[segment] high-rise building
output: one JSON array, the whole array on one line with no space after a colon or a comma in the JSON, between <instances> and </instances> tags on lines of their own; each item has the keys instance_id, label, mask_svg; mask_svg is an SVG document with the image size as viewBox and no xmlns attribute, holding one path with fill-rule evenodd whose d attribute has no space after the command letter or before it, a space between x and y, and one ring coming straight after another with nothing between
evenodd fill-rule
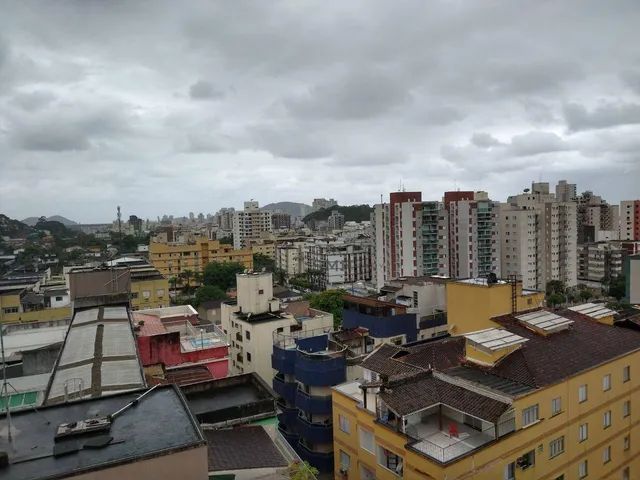
<instances>
[{"instance_id":1,"label":"high-rise building","mask_svg":"<svg viewBox=\"0 0 640 480\"><path fill-rule=\"evenodd\" d=\"M369 240L363 241L329 238L315 238L306 241L304 247L304 268L307 272L314 288L325 289L359 281L370 281L372 277L372 246Z\"/></svg>"},{"instance_id":2,"label":"high-rise building","mask_svg":"<svg viewBox=\"0 0 640 480\"><path fill-rule=\"evenodd\" d=\"M238 249L243 248L249 245L251 240L259 239L262 232L273 232L272 219L272 212L264 210L260 210L258 202L252 200L244 202L244 210L234 212L233 223L233 233L234 247Z\"/></svg>"},{"instance_id":3,"label":"high-rise building","mask_svg":"<svg viewBox=\"0 0 640 480\"><path fill-rule=\"evenodd\" d=\"M611 240L617 240L619 236L619 209L618 205L610 205L599 196L595 195L590 191L586 191L577 197L577 238L578 244Z\"/></svg>"},{"instance_id":4,"label":"high-rise building","mask_svg":"<svg viewBox=\"0 0 640 480\"><path fill-rule=\"evenodd\" d=\"M619 242L601 242L578 245L578 279L596 282L607 281L622 274L623 266L623 261L626 253Z\"/></svg>"},{"instance_id":5,"label":"high-rise building","mask_svg":"<svg viewBox=\"0 0 640 480\"><path fill-rule=\"evenodd\" d=\"M322 198L315 198L312 203L312 210L314 211L318 211L318 210L331 208L333 206L337 205L337 201L332 198L328 199Z\"/></svg>"},{"instance_id":6,"label":"high-rise building","mask_svg":"<svg viewBox=\"0 0 640 480\"><path fill-rule=\"evenodd\" d=\"M448 236L448 230L447 217L443 203L435 201L426 201L421 204L417 221L421 243L421 251L418 251L418 255L421 265L421 275L449 275Z\"/></svg>"},{"instance_id":7,"label":"high-rise building","mask_svg":"<svg viewBox=\"0 0 640 480\"><path fill-rule=\"evenodd\" d=\"M417 225L418 218L420 214L421 192L392 192L390 196L390 202L375 205L372 217L372 225L374 233L375 255L374 282L380 288L387 280L405 276L418 276L421 268L418 264L419 250L423 247L419 246L420 234Z\"/></svg>"},{"instance_id":8,"label":"high-rise building","mask_svg":"<svg viewBox=\"0 0 640 480\"><path fill-rule=\"evenodd\" d=\"M282 229L287 230L291 228L291 215L287 213L281 212L272 212L272 226L274 230L278 230Z\"/></svg>"},{"instance_id":9,"label":"high-rise building","mask_svg":"<svg viewBox=\"0 0 640 480\"><path fill-rule=\"evenodd\" d=\"M538 184L534 183L531 190L521 194L509 197L508 202L500 206L501 256L501 271L503 277L514 275L522 280L524 288L544 290L548 281L559 280L568 286L575 286L577 282L577 237L576 202L558 202L548 189L548 184Z\"/></svg>"},{"instance_id":10,"label":"high-rise building","mask_svg":"<svg viewBox=\"0 0 640 480\"><path fill-rule=\"evenodd\" d=\"M620 205L619 227L620 237L621 240L631 240L640 241L640 200L629 200L627 201L622 201Z\"/></svg>"},{"instance_id":11,"label":"high-rise building","mask_svg":"<svg viewBox=\"0 0 640 480\"><path fill-rule=\"evenodd\" d=\"M485 192L445 192L444 199L444 213L447 223L448 251L446 255L449 261L449 275L454 278L468 278L483 277L491 273L500 274L500 247L499 214L500 204L490 200Z\"/></svg>"},{"instance_id":12,"label":"high-rise building","mask_svg":"<svg viewBox=\"0 0 640 480\"><path fill-rule=\"evenodd\" d=\"M219 228L223 230L230 231L233 229L233 218L236 210L232 207L230 208L222 208L215 214L214 219L214 223L218 225Z\"/></svg>"},{"instance_id":13,"label":"high-rise building","mask_svg":"<svg viewBox=\"0 0 640 480\"><path fill-rule=\"evenodd\" d=\"M345 219L344 215L335 209L328 218L327 222L329 230L340 230L344 227Z\"/></svg>"},{"instance_id":14,"label":"high-rise building","mask_svg":"<svg viewBox=\"0 0 640 480\"><path fill-rule=\"evenodd\" d=\"M570 184L565 180L560 180L555 188L556 195L556 199L560 202L568 202L576 200L577 196L577 188L576 184Z\"/></svg>"}]
</instances>

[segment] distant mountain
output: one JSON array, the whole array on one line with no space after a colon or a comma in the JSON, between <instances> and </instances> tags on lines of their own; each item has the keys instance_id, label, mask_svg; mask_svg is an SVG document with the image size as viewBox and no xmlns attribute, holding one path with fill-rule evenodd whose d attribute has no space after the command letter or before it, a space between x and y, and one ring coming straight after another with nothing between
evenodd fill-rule
<instances>
[{"instance_id":1,"label":"distant mountain","mask_svg":"<svg viewBox=\"0 0 640 480\"><path fill-rule=\"evenodd\" d=\"M336 210L344 215L346 221L354 221L356 222L369 221L371 213L374 209L372 207L366 204L361 205L339 206L333 206L327 209L321 209L309 214L302 219L306 223L312 220L317 221L323 221L328 219L332 211Z\"/></svg>"},{"instance_id":2,"label":"distant mountain","mask_svg":"<svg viewBox=\"0 0 640 480\"><path fill-rule=\"evenodd\" d=\"M61 223L67 227L79 224L60 215L52 215L54 216L47 217L47 221L53 221ZM28 217L21 222L32 227L39 221L39 217Z\"/></svg>"},{"instance_id":3,"label":"distant mountain","mask_svg":"<svg viewBox=\"0 0 640 480\"><path fill-rule=\"evenodd\" d=\"M7 236L13 238L23 238L33 231L29 226L24 223L10 218L5 215L0 214L0 236Z\"/></svg>"},{"instance_id":4,"label":"distant mountain","mask_svg":"<svg viewBox=\"0 0 640 480\"><path fill-rule=\"evenodd\" d=\"M311 206L303 203L289 202L279 202L275 203L271 203L262 207L261 210L276 211L281 211L289 214L294 217L303 217L309 214L312 210Z\"/></svg>"}]
</instances>

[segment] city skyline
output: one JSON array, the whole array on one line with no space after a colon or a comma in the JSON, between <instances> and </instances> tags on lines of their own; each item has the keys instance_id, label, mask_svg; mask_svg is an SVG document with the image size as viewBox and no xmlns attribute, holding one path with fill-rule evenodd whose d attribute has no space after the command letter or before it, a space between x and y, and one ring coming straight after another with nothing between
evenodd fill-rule
<instances>
[{"instance_id":1,"label":"city skyline","mask_svg":"<svg viewBox=\"0 0 640 480\"><path fill-rule=\"evenodd\" d=\"M635 2L623 2L612 8L599 2L538 3L526 9L511 2L460 4L410 2L399 3L371 2L334 5L310 2L304 8L288 3L193 3L188 10L169 2L149 8L143 3L54 2L37 5L26 2L7 4L0 23L0 155L3 170L11 176L0 187L0 210L16 218L40 214L59 214L83 221L105 221L118 203L145 219L161 212L186 212L240 204L245 198L258 197L262 205L276 200L309 201L310 194L339 198L342 204L373 203L403 182L407 190L442 192L448 190L485 190L500 200L540 178L553 184L563 177L614 202L637 197L635 181L639 176L640 65L631 45L638 44L640 15Z\"/></svg>"}]
</instances>

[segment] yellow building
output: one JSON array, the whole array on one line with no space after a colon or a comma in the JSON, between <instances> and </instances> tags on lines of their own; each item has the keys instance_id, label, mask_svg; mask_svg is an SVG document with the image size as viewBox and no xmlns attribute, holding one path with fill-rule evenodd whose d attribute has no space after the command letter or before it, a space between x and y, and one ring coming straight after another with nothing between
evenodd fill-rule
<instances>
[{"instance_id":1,"label":"yellow building","mask_svg":"<svg viewBox=\"0 0 640 480\"><path fill-rule=\"evenodd\" d=\"M131 283L131 310L170 307L169 283L168 279L161 274L156 268L150 265L137 265L130 267Z\"/></svg>"},{"instance_id":2,"label":"yellow building","mask_svg":"<svg viewBox=\"0 0 640 480\"><path fill-rule=\"evenodd\" d=\"M0 293L0 323L19 322L43 322L63 320L71 318L71 306L69 305L51 307L28 311L23 304L23 298L30 290L24 286L16 286L14 287L4 287Z\"/></svg>"},{"instance_id":3,"label":"yellow building","mask_svg":"<svg viewBox=\"0 0 640 480\"><path fill-rule=\"evenodd\" d=\"M164 243L151 241L149 247L149 262L166 277L176 277L181 273L189 270L195 273L202 273L207 264L213 262L240 262L248 269L253 269L253 253L250 248L246 249L235 250L231 245L221 243L217 240L209 240L203 237L196 237L193 242L181 243Z\"/></svg>"},{"instance_id":4,"label":"yellow building","mask_svg":"<svg viewBox=\"0 0 640 480\"><path fill-rule=\"evenodd\" d=\"M597 304L558 312L540 309L524 313L509 314L491 319L497 327L407 346L382 345L363 361L363 380L334 387L332 394L333 409L335 478L462 480L574 480L585 479L628 480L640 478L640 406L637 401L640 388L640 331L620 327L611 322L613 312Z\"/></svg>"},{"instance_id":5,"label":"yellow building","mask_svg":"<svg viewBox=\"0 0 640 480\"><path fill-rule=\"evenodd\" d=\"M542 307L544 303L544 292L532 290L523 290L521 282L511 283L501 280L494 283L487 283L487 278L477 278L449 282L446 289L447 321L450 334L460 334L485 328L498 326L489 319L493 317L510 313L530 310Z\"/></svg>"},{"instance_id":6,"label":"yellow building","mask_svg":"<svg viewBox=\"0 0 640 480\"><path fill-rule=\"evenodd\" d=\"M275 242L271 241L263 241L259 242L251 242L250 248L253 254L261 254L266 256L272 259L275 259L275 252L276 246Z\"/></svg>"}]
</instances>

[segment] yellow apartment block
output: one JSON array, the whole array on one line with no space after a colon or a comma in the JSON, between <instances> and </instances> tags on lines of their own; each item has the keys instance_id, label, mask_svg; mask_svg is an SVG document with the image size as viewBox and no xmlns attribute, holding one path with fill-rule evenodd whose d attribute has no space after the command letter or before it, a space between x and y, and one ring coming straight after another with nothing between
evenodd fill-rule
<instances>
[{"instance_id":1,"label":"yellow apartment block","mask_svg":"<svg viewBox=\"0 0 640 480\"><path fill-rule=\"evenodd\" d=\"M143 266L134 266L130 267L131 283L131 309L136 310L154 308L161 308L170 306L169 285L168 279L161 274L157 269L149 265Z\"/></svg>"},{"instance_id":2,"label":"yellow apartment block","mask_svg":"<svg viewBox=\"0 0 640 480\"><path fill-rule=\"evenodd\" d=\"M450 334L460 334L497 325L491 321L491 317L512 313L514 305L519 312L543 307L544 302L544 292L532 290L523 290L521 282L511 283L501 280L496 283L487 283L486 278L478 278L448 282L446 290L447 320Z\"/></svg>"},{"instance_id":3,"label":"yellow apartment block","mask_svg":"<svg viewBox=\"0 0 640 480\"><path fill-rule=\"evenodd\" d=\"M71 318L71 305L59 307L41 309L41 310L24 311L21 301L21 294L24 290L24 286L17 289L0 292L0 323L19 322L30 322L37 321L42 322L62 320Z\"/></svg>"},{"instance_id":4,"label":"yellow apartment block","mask_svg":"<svg viewBox=\"0 0 640 480\"><path fill-rule=\"evenodd\" d=\"M248 269L253 269L253 252L249 249L242 249L236 250L230 245L221 243L217 240L210 240L199 236L191 243L170 243L150 242L149 249L149 262L166 277L178 276L182 272L189 270L195 273L202 273L207 264L213 262L240 262Z\"/></svg>"},{"instance_id":5,"label":"yellow apartment block","mask_svg":"<svg viewBox=\"0 0 640 480\"><path fill-rule=\"evenodd\" d=\"M560 311L537 310L491 318L495 327L463 335L431 340L409 346L381 345L363 361L363 379L334 387L332 392L335 478L394 480L401 478L428 480L640 480L640 336L640 331L616 325L612 320L613 312L599 305L589 304Z\"/></svg>"},{"instance_id":6,"label":"yellow apartment block","mask_svg":"<svg viewBox=\"0 0 640 480\"><path fill-rule=\"evenodd\" d=\"M275 259L275 242L265 242L263 243L252 243L250 247L253 254L261 254L266 256L272 259Z\"/></svg>"}]
</instances>

